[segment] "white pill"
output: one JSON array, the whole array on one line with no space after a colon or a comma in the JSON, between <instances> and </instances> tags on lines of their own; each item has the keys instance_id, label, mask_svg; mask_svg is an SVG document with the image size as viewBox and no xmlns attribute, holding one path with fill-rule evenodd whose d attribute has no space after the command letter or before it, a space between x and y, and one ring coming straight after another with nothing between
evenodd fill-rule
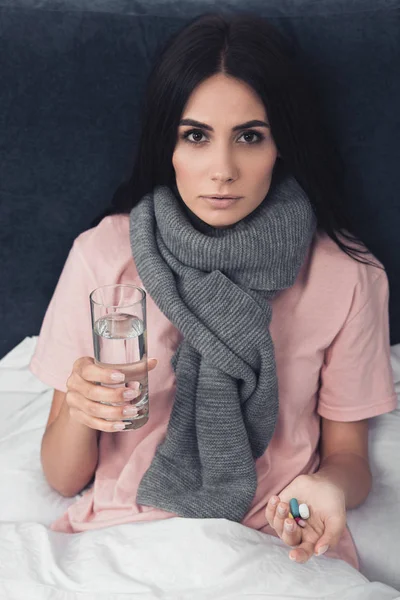
<instances>
[{"instance_id":1,"label":"white pill","mask_svg":"<svg viewBox=\"0 0 400 600\"><path fill-rule=\"evenodd\" d=\"M306 520L307 519L310 517L310 512L307 504L300 504L299 507L299 511L301 518Z\"/></svg>"}]
</instances>

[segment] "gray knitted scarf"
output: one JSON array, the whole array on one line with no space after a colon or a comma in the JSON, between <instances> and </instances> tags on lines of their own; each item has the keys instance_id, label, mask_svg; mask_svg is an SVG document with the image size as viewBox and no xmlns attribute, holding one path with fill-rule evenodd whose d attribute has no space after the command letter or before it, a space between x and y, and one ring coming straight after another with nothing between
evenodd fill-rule
<instances>
[{"instance_id":1,"label":"gray knitted scarf","mask_svg":"<svg viewBox=\"0 0 400 600\"><path fill-rule=\"evenodd\" d=\"M269 331L272 312L270 300L278 292L293 285L303 263L315 230L316 221L308 198L294 178L287 176L273 184L260 206L243 220L227 228L214 228L197 219L198 228L176 193L166 186L159 186L143 197L130 213L130 239L133 257L144 287L161 311L184 337L171 361L176 377L176 395L165 439L158 448L151 464L140 483L136 501L143 505L157 507L184 517L225 518L240 522L250 507L257 487L255 460L263 455L273 435L278 413L278 387L273 343Z\"/></svg>"}]
</instances>

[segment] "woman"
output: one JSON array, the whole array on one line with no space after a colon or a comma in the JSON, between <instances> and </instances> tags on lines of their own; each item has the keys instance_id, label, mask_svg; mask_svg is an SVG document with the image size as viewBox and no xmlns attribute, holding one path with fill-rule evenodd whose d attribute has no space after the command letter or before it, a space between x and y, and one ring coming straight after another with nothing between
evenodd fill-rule
<instances>
[{"instance_id":1,"label":"woman","mask_svg":"<svg viewBox=\"0 0 400 600\"><path fill-rule=\"evenodd\" d=\"M339 186L342 175L331 145L325 139L312 94L279 33L257 16L208 14L194 20L170 40L155 65L147 87L141 139L132 177L115 194L113 212L75 240L45 317L31 368L34 374L56 389L42 445L42 465L49 483L65 497L77 494L94 479L94 484L51 528L71 533L123 523L180 516L228 518L280 538L291 547L289 557L301 563L324 552L359 568L356 551L346 524L346 511L363 503L372 485L368 459L368 419L397 407L389 358L388 315L388 284L384 270L352 234L343 209L346 200ZM122 391L94 384L123 382L123 375L94 365L88 297L93 288L110 283L133 283L147 290L148 334L149 360L150 419L146 425L130 434L122 433L123 408L99 403L122 401ZM299 525L288 518L289 499L295 497L310 506L311 518Z\"/></svg>"}]
</instances>

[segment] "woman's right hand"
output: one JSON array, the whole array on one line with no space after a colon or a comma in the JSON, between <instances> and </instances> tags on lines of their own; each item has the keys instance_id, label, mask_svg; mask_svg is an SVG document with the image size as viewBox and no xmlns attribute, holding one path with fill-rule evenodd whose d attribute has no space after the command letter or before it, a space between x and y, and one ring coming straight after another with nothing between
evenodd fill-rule
<instances>
[{"instance_id":1,"label":"woman's right hand","mask_svg":"<svg viewBox=\"0 0 400 600\"><path fill-rule=\"evenodd\" d=\"M133 405L128 403L138 394L133 390L122 385L118 388L106 387L125 383L125 376L122 372L98 366L91 357L82 357L75 361L72 372L67 381L67 391L65 399L68 406L70 417L75 420L93 429L108 432L114 432L122 429L122 419L128 419L134 417L137 411ZM136 376L139 382L146 373L145 363L139 363L133 367L129 365L129 384ZM157 359L147 359L147 371L154 369L157 364ZM119 406L109 406L101 402L119 404ZM133 397L123 396L130 391L134 393ZM132 409L128 415L125 411L130 408ZM96 385L97 382L106 385Z\"/></svg>"}]
</instances>

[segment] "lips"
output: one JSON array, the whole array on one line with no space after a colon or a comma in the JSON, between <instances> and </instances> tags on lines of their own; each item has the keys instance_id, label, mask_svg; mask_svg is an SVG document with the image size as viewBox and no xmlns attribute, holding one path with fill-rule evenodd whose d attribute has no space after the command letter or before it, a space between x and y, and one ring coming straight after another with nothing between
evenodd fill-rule
<instances>
[{"instance_id":1,"label":"lips","mask_svg":"<svg viewBox=\"0 0 400 600\"><path fill-rule=\"evenodd\" d=\"M207 203L213 207L213 208L222 209L228 208L230 207L240 200L240 197L225 197L221 198L217 197L203 197Z\"/></svg>"},{"instance_id":2,"label":"lips","mask_svg":"<svg viewBox=\"0 0 400 600\"><path fill-rule=\"evenodd\" d=\"M209 198L222 200L231 199L238 199L241 197L237 196L204 196L205 198Z\"/></svg>"}]
</instances>

